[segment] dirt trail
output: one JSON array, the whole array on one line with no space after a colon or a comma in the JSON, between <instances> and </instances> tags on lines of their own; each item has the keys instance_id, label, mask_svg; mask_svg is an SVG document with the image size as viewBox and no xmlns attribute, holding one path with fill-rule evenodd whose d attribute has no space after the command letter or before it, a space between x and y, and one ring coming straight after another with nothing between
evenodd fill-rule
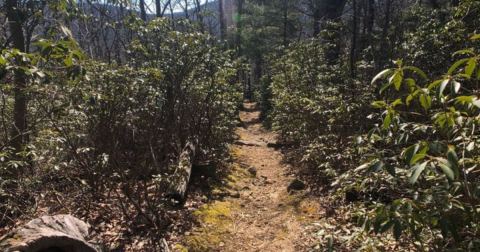
<instances>
[{"instance_id":1,"label":"dirt trail","mask_svg":"<svg viewBox=\"0 0 480 252\"><path fill-rule=\"evenodd\" d=\"M260 143L260 146L253 146L241 145L237 146L240 154L236 162L243 168L247 169L251 167L257 170L256 176L237 181L237 185L240 189L240 197L236 199L232 198L227 199L241 207L231 209L232 226L230 239L224 242L224 246L220 251L280 251L289 252L306 250L306 246L311 242L307 231L305 231L305 226L311 224L319 212L319 204L313 199L306 196L306 191L292 195L287 194L287 186L293 178L287 174L288 170L287 166L281 163L282 155L280 151L267 147L266 142L275 142L275 135L262 127L255 103L244 103L244 111L240 112L240 117L245 126L237 131L241 139L249 142Z\"/></svg>"}]
</instances>

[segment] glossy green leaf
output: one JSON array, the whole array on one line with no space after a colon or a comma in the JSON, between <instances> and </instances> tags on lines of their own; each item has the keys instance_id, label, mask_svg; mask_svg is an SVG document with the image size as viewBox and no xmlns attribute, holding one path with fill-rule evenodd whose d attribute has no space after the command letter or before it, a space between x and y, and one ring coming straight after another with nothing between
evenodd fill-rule
<instances>
[{"instance_id":1,"label":"glossy green leaf","mask_svg":"<svg viewBox=\"0 0 480 252\"><path fill-rule=\"evenodd\" d=\"M407 106L410 104L411 100L413 100L413 99L419 92L418 90L414 92L413 93L407 96L406 101L407 102L405 102Z\"/></svg>"},{"instance_id":2,"label":"glossy green leaf","mask_svg":"<svg viewBox=\"0 0 480 252\"><path fill-rule=\"evenodd\" d=\"M386 103L383 101L376 101L372 103L372 106L376 108L382 108L386 106Z\"/></svg>"},{"instance_id":3,"label":"glossy green leaf","mask_svg":"<svg viewBox=\"0 0 480 252\"><path fill-rule=\"evenodd\" d=\"M454 80L452 82L453 87L453 91L454 93L458 93L460 91L461 85L460 83Z\"/></svg>"},{"instance_id":4,"label":"glossy green leaf","mask_svg":"<svg viewBox=\"0 0 480 252\"><path fill-rule=\"evenodd\" d=\"M403 63L403 60L397 60L396 63L398 67L402 67Z\"/></svg>"},{"instance_id":5,"label":"glossy green leaf","mask_svg":"<svg viewBox=\"0 0 480 252\"><path fill-rule=\"evenodd\" d=\"M448 75L452 75L453 72L462 64L468 61L469 59L467 58L465 59L463 59L459 60L452 65L449 69L447 73Z\"/></svg>"},{"instance_id":6,"label":"glossy green leaf","mask_svg":"<svg viewBox=\"0 0 480 252\"><path fill-rule=\"evenodd\" d=\"M390 164L387 163L385 166L387 171L391 176L395 177L396 175L396 171L395 167Z\"/></svg>"},{"instance_id":7,"label":"glossy green leaf","mask_svg":"<svg viewBox=\"0 0 480 252\"><path fill-rule=\"evenodd\" d=\"M476 60L475 58L471 58L468 62L466 67L465 70L465 74L470 77L471 77L472 74L476 66Z\"/></svg>"},{"instance_id":8,"label":"glossy green leaf","mask_svg":"<svg viewBox=\"0 0 480 252\"><path fill-rule=\"evenodd\" d=\"M394 116L392 112L391 114L390 110L385 117L383 123L383 128L388 128L390 126Z\"/></svg>"},{"instance_id":9,"label":"glossy green leaf","mask_svg":"<svg viewBox=\"0 0 480 252\"><path fill-rule=\"evenodd\" d=\"M475 54L472 50L464 49L465 50L460 50L453 53L453 55L455 55L465 53L469 54L473 56L475 56Z\"/></svg>"},{"instance_id":10,"label":"glossy green leaf","mask_svg":"<svg viewBox=\"0 0 480 252\"><path fill-rule=\"evenodd\" d=\"M440 218L440 223L441 233L444 239L447 238L449 230L449 224L448 219L444 218L442 218L441 220Z\"/></svg>"},{"instance_id":11,"label":"glossy green leaf","mask_svg":"<svg viewBox=\"0 0 480 252\"><path fill-rule=\"evenodd\" d=\"M447 160L441 158L437 158L438 162L438 164L449 181L452 182L455 178L455 173L450 162Z\"/></svg>"},{"instance_id":12,"label":"glossy green leaf","mask_svg":"<svg viewBox=\"0 0 480 252\"><path fill-rule=\"evenodd\" d=\"M406 78L405 80L405 84L406 83L408 87L410 92L416 91L415 90L417 87L415 80L411 78Z\"/></svg>"},{"instance_id":13,"label":"glossy green leaf","mask_svg":"<svg viewBox=\"0 0 480 252\"><path fill-rule=\"evenodd\" d=\"M384 224L380 230L380 233L384 233L391 229L395 223L395 221L393 220L388 221L385 225Z\"/></svg>"},{"instance_id":14,"label":"glossy green leaf","mask_svg":"<svg viewBox=\"0 0 480 252\"><path fill-rule=\"evenodd\" d=\"M409 147L405 150L405 155L406 159L405 160L407 164L410 164L413 157L417 152L419 148L419 146L420 145L416 144Z\"/></svg>"},{"instance_id":15,"label":"glossy green leaf","mask_svg":"<svg viewBox=\"0 0 480 252\"><path fill-rule=\"evenodd\" d=\"M471 151L473 151L475 148L475 142L471 142L467 145L466 150Z\"/></svg>"},{"instance_id":16,"label":"glossy green leaf","mask_svg":"<svg viewBox=\"0 0 480 252\"><path fill-rule=\"evenodd\" d=\"M63 62L64 62L64 64L68 67L72 66L73 62L73 59L70 57L66 57L68 58L65 58Z\"/></svg>"},{"instance_id":17,"label":"glossy green leaf","mask_svg":"<svg viewBox=\"0 0 480 252\"><path fill-rule=\"evenodd\" d=\"M417 154L415 155L414 155L410 161L410 163L408 164L412 165L416 163L418 161L422 159L427 155L425 154Z\"/></svg>"},{"instance_id":18,"label":"glossy green leaf","mask_svg":"<svg viewBox=\"0 0 480 252\"><path fill-rule=\"evenodd\" d=\"M391 107L394 107L398 105L403 105L403 102L399 99L395 100L395 101L391 103Z\"/></svg>"},{"instance_id":19,"label":"glossy green leaf","mask_svg":"<svg viewBox=\"0 0 480 252\"><path fill-rule=\"evenodd\" d=\"M366 173L368 174L377 172L381 171L381 170L383 166L383 162L380 160L376 162L367 169Z\"/></svg>"},{"instance_id":20,"label":"glossy green leaf","mask_svg":"<svg viewBox=\"0 0 480 252\"><path fill-rule=\"evenodd\" d=\"M396 90L399 91L401 86L402 81L402 77L401 74L398 73L393 76L393 80L392 81L394 85Z\"/></svg>"},{"instance_id":21,"label":"glossy green leaf","mask_svg":"<svg viewBox=\"0 0 480 252\"><path fill-rule=\"evenodd\" d=\"M395 239L398 241L401 236L403 229L401 222L399 220L395 220L394 233Z\"/></svg>"},{"instance_id":22,"label":"glossy green leaf","mask_svg":"<svg viewBox=\"0 0 480 252\"><path fill-rule=\"evenodd\" d=\"M460 103L463 105L466 103L472 103L474 98L475 100L476 98L476 96L460 96L455 98L457 103L459 102Z\"/></svg>"},{"instance_id":23,"label":"glossy green leaf","mask_svg":"<svg viewBox=\"0 0 480 252\"><path fill-rule=\"evenodd\" d=\"M418 179L418 178L425 168L429 161L427 161L423 163L415 166L415 167L412 168L413 170L412 174L409 179L409 182L410 184L414 184Z\"/></svg>"},{"instance_id":24,"label":"glossy green leaf","mask_svg":"<svg viewBox=\"0 0 480 252\"><path fill-rule=\"evenodd\" d=\"M429 109L431 106L431 99L429 95L425 94L421 94L419 98L421 105L425 110Z\"/></svg>"},{"instance_id":25,"label":"glossy green leaf","mask_svg":"<svg viewBox=\"0 0 480 252\"><path fill-rule=\"evenodd\" d=\"M430 84L429 85L427 89L429 91L436 87L436 86L445 80L441 79L439 80L437 80L433 82Z\"/></svg>"},{"instance_id":26,"label":"glossy green leaf","mask_svg":"<svg viewBox=\"0 0 480 252\"><path fill-rule=\"evenodd\" d=\"M69 28L65 27L67 26L60 25L60 27L65 36L70 37L68 38L72 38L73 37L72 33Z\"/></svg>"},{"instance_id":27,"label":"glossy green leaf","mask_svg":"<svg viewBox=\"0 0 480 252\"><path fill-rule=\"evenodd\" d=\"M437 99L440 100L441 96L442 95L444 90L448 83L449 83L450 79L445 79L445 80L441 82L439 86L437 87L436 96Z\"/></svg>"},{"instance_id":28,"label":"glossy green leaf","mask_svg":"<svg viewBox=\"0 0 480 252\"><path fill-rule=\"evenodd\" d=\"M426 82L428 79L427 75L420 69L416 67L410 66L408 66L403 69L406 69L411 70L415 72L421 76Z\"/></svg>"},{"instance_id":29,"label":"glossy green leaf","mask_svg":"<svg viewBox=\"0 0 480 252\"><path fill-rule=\"evenodd\" d=\"M469 39L473 40L480 39L480 34L478 34L473 36Z\"/></svg>"},{"instance_id":30,"label":"glossy green leaf","mask_svg":"<svg viewBox=\"0 0 480 252\"><path fill-rule=\"evenodd\" d=\"M453 149L449 148L449 150L447 152L447 157L448 161L452 163L454 165L458 166L458 158L456 153Z\"/></svg>"},{"instance_id":31,"label":"glossy green leaf","mask_svg":"<svg viewBox=\"0 0 480 252\"><path fill-rule=\"evenodd\" d=\"M382 91L384 91L389 87L394 84L392 83L394 82L390 82L388 83L383 86L382 87L379 92L380 94L384 92Z\"/></svg>"},{"instance_id":32,"label":"glossy green leaf","mask_svg":"<svg viewBox=\"0 0 480 252\"><path fill-rule=\"evenodd\" d=\"M377 80L380 78L385 76L393 72L395 70L393 69L387 69L382 71L373 78L371 84L372 84Z\"/></svg>"}]
</instances>

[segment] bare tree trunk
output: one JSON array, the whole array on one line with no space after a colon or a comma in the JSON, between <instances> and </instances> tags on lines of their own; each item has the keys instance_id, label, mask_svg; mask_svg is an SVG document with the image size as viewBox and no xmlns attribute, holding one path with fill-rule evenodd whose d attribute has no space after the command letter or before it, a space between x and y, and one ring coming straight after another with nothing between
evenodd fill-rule
<instances>
[{"instance_id":1,"label":"bare tree trunk","mask_svg":"<svg viewBox=\"0 0 480 252\"><path fill-rule=\"evenodd\" d=\"M236 41L236 45L235 47L237 51L237 55L239 58L242 54L241 39L242 26L242 22L243 8L244 0L237 0L237 8L238 18L236 26L237 26Z\"/></svg>"},{"instance_id":2,"label":"bare tree trunk","mask_svg":"<svg viewBox=\"0 0 480 252\"><path fill-rule=\"evenodd\" d=\"M441 8L439 4L438 4L436 0L429 0L429 2L432 8L435 9L439 9Z\"/></svg>"},{"instance_id":3,"label":"bare tree trunk","mask_svg":"<svg viewBox=\"0 0 480 252\"><path fill-rule=\"evenodd\" d=\"M224 0L219 0L219 12L220 32L220 36L222 43L225 43L225 49L227 48L226 41L226 24L225 13L224 4Z\"/></svg>"},{"instance_id":4,"label":"bare tree trunk","mask_svg":"<svg viewBox=\"0 0 480 252\"><path fill-rule=\"evenodd\" d=\"M339 38L339 34L332 25L331 23L335 23L339 22L343 13L344 8L348 0L316 0L315 3L316 3L313 16L314 20L314 36L316 36L320 33L320 29L324 29L330 31L326 37L323 38L334 46L328 50L326 54L327 59L330 64L334 64L337 60L339 56L340 52Z\"/></svg>"},{"instance_id":5,"label":"bare tree trunk","mask_svg":"<svg viewBox=\"0 0 480 252\"><path fill-rule=\"evenodd\" d=\"M140 9L141 19L145 21L147 20L147 17L145 7L145 0L139 0L139 5Z\"/></svg>"},{"instance_id":6,"label":"bare tree trunk","mask_svg":"<svg viewBox=\"0 0 480 252\"><path fill-rule=\"evenodd\" d=\"M283 11L283 46L286 47L287 45L287 33L288 17L288 13L287 6L284 6Z\"/></svg>"},{"instance_id":7,"label":"bare tree trunk","mask_svg":"<svg viewBox=\"0 0 480 252\"><path fill-rule=\"evenodd\" d=\"M322 17L321 18L321 13L319 8L316 8L313 13L313 37L317 37L320 33L320 24Z\"/></svg>"},{"instance_id":8,"label":"bare tree trunk","mask_svg":"<svg viewBox=\"0 0 480 252\"><path fill-rule=\"evenodd\" d=\"M356 77L355 70L355 53L357 41L357 1L355 0L353 0L352 6L353 10L353 20L352 35L352 39L351 44L352 42L350 53L350 65L351 77L354 78Z\"/></svg>"},{"instance_id":9,"label":"bare tree trunk","mask_svg":"<svg viewBox=\"0 0 480 252\"><path fill-rule=\"evenodd\" d=\"M188 19L189 19L188 6L188 0L186 0L184 1L185 7L184 5L185 18Z\"/></svg>"},{"instance_id":10,"label":"bare tree trunk","mask_svg":"<svg viewBox=\"0 0 480 252\"><path fill-rule=\"evenodd\" d=\"M160 17L162 16L161 7L161 0L155 0L155 7L156 17Z\"/></svg>"},{"instance_id":11,"label":"bare tree trunk","mask_svg":"<svg viewBox=\"0 0 480 252\"><path fill-rule=\"evenodd\" d=\"M373 25L374 27L375 15L375 0L367 0L369 1L368 6L368 13L369 17L368 22L367 31L369 35L372 35Z\"/></svg>"},{"instance_id":12,"label":"bare tree trunk","mask_svg":"<svg viewBox=\"0 0 480 252\"><path fill-rule=\"evenodd\" d=\"M14 116L14 124L11 133L11 137L10 141L11 145L15 150L17 152L21 151L23 147L27 142L28 137L26 133L27 125L26 115L27 111L27 102L26 93L27 83L25 74L20 70L16 70L14 73L14 86L15 84L14 92L15 96L13 118ZM17 0L6 0L5 5L9 22L9 25L13 47L21 52L25 52L25 44L24 35L22 27L22 21L20 17L18 2ZM24 64L20 60L17 64Z\"/></svg>"}]
</instances>

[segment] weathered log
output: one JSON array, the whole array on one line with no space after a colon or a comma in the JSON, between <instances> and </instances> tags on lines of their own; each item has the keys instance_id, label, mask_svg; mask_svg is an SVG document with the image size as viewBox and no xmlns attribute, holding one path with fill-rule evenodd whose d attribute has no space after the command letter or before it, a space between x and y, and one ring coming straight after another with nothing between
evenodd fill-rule
<instances>
[{"instance_id":1,"label":"weathered log","mask_svg":"<svg viewBox=\"0 0 480 252\"><path fill-rule=\"evenodd\" d=\"M267 143L267 147L274 148L290 147L300 144L297 142L269 142L271 143Z\"/></svg>"},{"instance_id":2,"label":"weathered log","mask_svg":"<svg viewBox=\"0 0 480 252\"><path fill-rule=\"evenodd\" d=\"M190 178L192 170L192 165L194 160L195 154L195 150L198 143L198 138L190 138L183 149L178 161L179 161L175 172L173 181L165 197L175 200L179 204L183 204L185 200L185 195Z\"/></svg>"},{"instance_id":3,"label":"weathered log","mask_svg":"<svg viewBox=\"0 0 480 252\"><path fill-rule=\"evenodd\" d=\"M192 175L204 176L209 177L215 177L216 175L216 169L217 167L216 162L212 161L204 161L206 162L197 163L192 165Z\"/></svg>"},{"instance_id":4,"label":"weathered log","mask_svg":"<svg viewBox=\"0 0 480 252\"><path fill-rule=\"evenodd\" d=\"M86 237L88 237L88 229L86 224L82 221L69 215L57 215L53 216L45 216L35 219L20 227L8 235L0 244L0 251L15 252L46 252L50 251L77 252L99 252L94 246L86 241Z\"/></svg>"},{"instance_id":5,"label":"weathered log","mask_svg":"<svg viewBox=\"0 0 480 252\"><path fill-rule=\"evenodd\" d=\"M264 144L260 142L251 141L241 140L237 140L233 142L235 143L234 144L238 145L249 146L261 147L265 145Z\"/></svg>"}]
</instances>

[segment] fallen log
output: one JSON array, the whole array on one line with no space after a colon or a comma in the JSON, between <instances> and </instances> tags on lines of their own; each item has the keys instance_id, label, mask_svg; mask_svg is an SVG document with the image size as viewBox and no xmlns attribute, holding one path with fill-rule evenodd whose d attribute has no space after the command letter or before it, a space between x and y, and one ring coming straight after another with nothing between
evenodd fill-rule
<instances>
[{"instance_id":1,"label":"fallen log","mask_svg":"<svg viewBox=\"0 0 480 252\"><path fill-rule=\"evenodd\" d=\"M173 176L173 181L168 191L167 192L166 197L174 200L179 204L183 204L185 200L185 195L192 171L192 165L194 160L195 154L195 150L198 143L198 138L190 138L183 149L178 161L178 164L174 175Z\"/></svg>"},{"instance_id":2,"label":"fallen log","mask_svg":"<svg viewBox=\"0 0 480 252\"><path fill-rule=\"evenodd\" d=\"M20 227L8 235L0 244L0 251L36 252L46 252L50 251L67 252L98 252L97 248L86 241L88 234L88 229L86 223L70 215L57 215L53 216L45 216L35 219Z\"/></svg>"},{"instance_id":3,"label":"fallen log","mask_svg":"<svg viewBox=\"0 0 480 252\"><path fill-rule=\"evenodd\" d=\"M274 148L290 147L300 144L297 142L269 142L268 144L267 142L267 147Z\"/></svg>"},{"instance_id":4,"label":"fallen log","mask_svg":"<svg viewBox=\"0 0 480 252\"><path fill-rule=\"evenodd\" d=\"M249 146L261 147L265 145L264 144L259 142L250 141L242 140L237 140L233 142L235 143L234 144L238 145Z\"/></svg>"},{"instance_id":5,"label":"fallen log","mask_svg":"<svg viewBox=\"0 0 480 252\"><path fill-rule=\"evenodd\" d=\"M211 161L206 161L199 163L193 164L192 167L192 175L202 176L211 177L215 177L216 175L216 171L217 167L216 162L209 160Z\"/></svg>"}]
</instances>

